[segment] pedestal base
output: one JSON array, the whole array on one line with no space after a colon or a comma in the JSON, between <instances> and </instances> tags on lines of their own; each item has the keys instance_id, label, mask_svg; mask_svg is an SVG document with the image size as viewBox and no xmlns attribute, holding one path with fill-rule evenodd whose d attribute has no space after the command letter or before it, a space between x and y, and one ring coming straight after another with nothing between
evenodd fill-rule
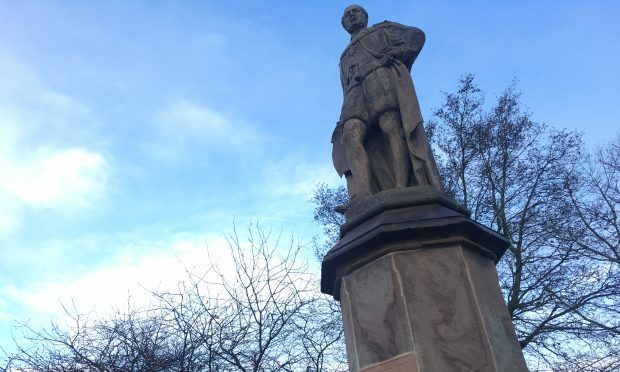
<instances>
[{"instance_id":1,"label":"pedestal base","mask_svg":"<svg viewBox=\"0 0 620 372\"><path fill-rule=\"evenodd\" d=\"M341 240L326 256L323 263L322 290L341 300L349 367L351 371L415 371L419 372L486 371L528 371L499 288L495 264L508 245L501 236L469 219L451 200L427 188L414 188L378 194L367 203L370 208L360 208L361 213L347 215L347 224L343 225Z\"/></svg>"}]
</instances>

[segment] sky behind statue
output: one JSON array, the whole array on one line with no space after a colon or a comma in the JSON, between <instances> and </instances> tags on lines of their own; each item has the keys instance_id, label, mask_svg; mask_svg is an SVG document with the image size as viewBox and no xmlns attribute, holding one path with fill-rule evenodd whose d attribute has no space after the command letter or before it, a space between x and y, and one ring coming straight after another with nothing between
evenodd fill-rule
<instances>
[{"instance_id":1,"label":"sky behind statue","mask_svg":"<svg viewBox=\"0 0 620 372\"><path fill-rule=\"evenodd\" d=\"M192 2L0 2L0 288L0 345L5 343L14 320L41 319L60 310L59 300L72 298L85 308L138 296L141 286L150 288L183 278L181 262L196 264L207 248L216 252L234 219L241 228L252 218L308 239L319 230L313 225L309 198L317 182L341 183L332 168L330 139L342 102L337 60L350 39L339 23L347 1L264 1ZM443 101L441 91L453 91L461 74L474 72L482 89L499 93L515 76L535 119L555 126L583 130L590 146L614 136L620 119L619 92L620 27L615 18L620 12L620 2L610 1L570 1L471 2L371 1L361 3L370 13L370 25L387 19L420 27L427 35L425 47L412 72L424 118Z\"/></svg>"}]
</instances>

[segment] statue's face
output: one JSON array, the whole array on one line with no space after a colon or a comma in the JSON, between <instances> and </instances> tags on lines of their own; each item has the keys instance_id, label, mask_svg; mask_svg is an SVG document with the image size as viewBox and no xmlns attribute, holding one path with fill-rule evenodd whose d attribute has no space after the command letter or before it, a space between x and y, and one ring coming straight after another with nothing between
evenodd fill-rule
<instances>
[{"instance_id":1,"label":"statue's face","mask_svg":"<svg viewBox=\"0 0 620 372\"><path fill-rule=\"evenodd\" d=\"M345 29L350 33L361 28L365 28L367 26L368 18L367 12L360 6L356 5L351 5L345 9L344 13L342 17L342 24Z\"/></svg>"}]
</instances>

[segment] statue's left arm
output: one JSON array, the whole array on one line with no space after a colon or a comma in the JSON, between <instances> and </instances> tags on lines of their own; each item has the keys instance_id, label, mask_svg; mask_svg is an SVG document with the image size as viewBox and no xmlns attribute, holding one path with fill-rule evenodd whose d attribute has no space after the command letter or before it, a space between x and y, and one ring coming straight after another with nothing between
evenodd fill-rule
<instances>
[{"instance_id":1,"label":"statue's left arm","mask_svg":"<svg viewBox=\"0 0 620 372\"><path fill-rule=\"evenodd\" d=\"M392 58L400 60L410 70L415 60L423 47L425 40L425 35L423 31L415 27L405 26L395 22L385 22L385 27L390 39L391 49L389 53Z\"/></svg>"}]
</instances>

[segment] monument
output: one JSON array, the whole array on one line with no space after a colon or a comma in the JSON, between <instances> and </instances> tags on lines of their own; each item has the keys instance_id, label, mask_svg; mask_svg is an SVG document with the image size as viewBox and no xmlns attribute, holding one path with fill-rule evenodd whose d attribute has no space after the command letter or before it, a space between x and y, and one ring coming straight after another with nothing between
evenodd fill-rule
<instances>
[{"instance_id":1,"label":"monument","mask_svg":"<svg viewBox=\"0 0 620 372\"><path fill-rule=\"evenodd\" d=\"M361 6L351 5L344 10L342 25L351 36L351 41L342 54L340 62L340 76L343 92L343 103L339 121L332 136L334 165L339 175L346 178L350 202L341 208L346 220L340 230L340 240L324 257L322 265L321 290L341 302L349 367L351 371L416 371L420 372L483 371L528 371L499 287L495 265L510 244L502 236L470 219L469 212L443 193L440 177L424 131L421 114L410 71L425 42L425 35L420 29L387 21L368 27L368 14Z\"/></svg>"},{"instance_id":2,"label":"monument","mask_svg":"<svg viewBox=\"0 0 620 372\"><path fill-rule=\"evenodd\" d=\"M422 118L413 83L409 72L425 41L425 34L419 29L385 21L372 27L367 27L368 15L362 7L354 5L346 9L342 18L342 25L351 35L351 41L341 56L340 75L344 98L340 119L332 137L334 165L340 176L346 177L350 200L362 198L386 189L426 185L441 189L441 184L438 173L422 124Z\"/></svg>"}]
</instances>

